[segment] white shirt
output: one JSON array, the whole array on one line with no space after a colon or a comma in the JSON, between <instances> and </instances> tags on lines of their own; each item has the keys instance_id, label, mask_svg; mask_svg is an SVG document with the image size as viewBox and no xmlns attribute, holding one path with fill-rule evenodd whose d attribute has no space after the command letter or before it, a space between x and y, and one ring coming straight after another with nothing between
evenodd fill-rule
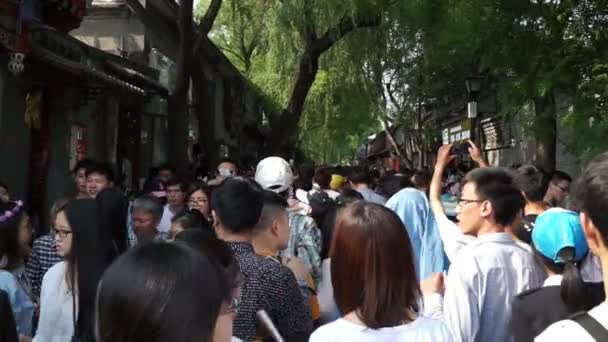
<instances>
[{"instance_id":1,"label":"white shirt","mask_svg":"<svg viewBox=\"0 0 608 342\"><path fill-rule=\"evenodd\" d=\"M455 259L460 250L477 239L473 236L463 234L459 226L454 222L448 219L448 217L444 214L435 212L435 217L440 236L444 246L444 250L446 255L450 261L456 260Z\"/></svg>"},{"instance_id":2,"label":"white shirt","mask_svg":"<svg viewBox=\"0 0 608 342\"><path fill-rule=\"evenodd\" d=\"M595 342L595 340L577 323L571 320L562 320L551 325L541 334L535 338L535 342L554 342L558 341L571 342ZM604 328L608 329L608 302L603 302L603 303L589 311L588 314L600 323Z\"/></svg>"},{"instance_id":3,"label":"white shirt","mask_svg":"<svg viewBox=\"0 0 608 342\"><path fill-rule=\"evenodd\" d=\"M162 217L160 222L157 228L159 238L166 239L170 234L171 224L171 220L172 220L175 214L169 209L169 204L167 204L164 208Z\"/></svg>"},{"instance_id":4,"label":"white shirt","mask_svg":"<svg viewBox=\"0 0 608 342\"><path fill-rule=\"evenodd\" d=\"M460 251L450 267L447 280L442 312L433 312L432 308L437 308L437 302L441 300L439 294L425 299L425 311L436 317L443 317L457 341L506 342L513 340L510 324L512 299L518 294L527 290L540 287L545 277L544 272L538 268L531 253L516 244L508 233L493 233L482 235L462 249Z\"/></svg>"},{"instance_id":5,"label":"white shirt","mask_svg":"<svg viewBox=\"0 0 608 342\"><path fill-rule=\"evenodd\" d=\"M310 336L309 342L395 342L407 342L411 341L422 342L449 342L454 341L446 325L440 321L433 319L424 317L421 317L408 324L392 327L377 329L370 329L364 326L359 325L344 319L340 319L319 328Z\"/></svg>"},{"instance_id":6,"label":"white shirt","mask_svg":"<svg viewBox=\"0 0 608 342\"><path fill-rule=\"evenodd\" d=\"M35 342L65 342L71 340L74 332L73 311L73 300L72 293L68 289L65 277L67 266L67 262L63 261L51 267L44 276L41 289L40 306L40 318L37 333L33 340Z\"/></svg>"}]
</instances>

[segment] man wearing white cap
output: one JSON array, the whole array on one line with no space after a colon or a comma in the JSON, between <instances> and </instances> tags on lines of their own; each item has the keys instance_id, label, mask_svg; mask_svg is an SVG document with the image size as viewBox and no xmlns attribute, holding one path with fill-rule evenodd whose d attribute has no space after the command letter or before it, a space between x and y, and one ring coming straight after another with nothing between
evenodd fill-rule
<instances>
[{"instance_id":1,"label":"man wearing white cap","mask_svg":"<svg viewBox=\"0 0 608 342\"><path fill-rule=\"evenodd\" d=\"M319 283L321 275L320 269L321 263L320 255L321 245L321 241L320 232L312 218L289 210L288 214L290 230L290 235L287 248L280 254L287 257L294 256L299 258L304 261L311 271L315 284ZM261 161L257 166L255 176L255 181L265 189L279 194L287 200L291 197L290 192L293 181L293 173L288 162L279 157L268 157Z\"/></svg>"}]
</instances>

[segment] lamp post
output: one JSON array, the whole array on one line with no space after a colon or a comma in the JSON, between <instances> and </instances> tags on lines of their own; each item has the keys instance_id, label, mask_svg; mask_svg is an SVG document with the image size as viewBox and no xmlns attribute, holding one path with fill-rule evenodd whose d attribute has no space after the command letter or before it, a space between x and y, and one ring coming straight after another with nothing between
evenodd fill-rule
<instances>
[{"instance_id":1,"label":"lamp post","mask_svg":"<svg viewBox=\"0 0 608 342\"><path fill-rule=\"evenodd\" d=\"M467 117L469 118L471 126L470 140L477 144L477 127L478 107L477 100L481 90L485 77L480 75L471 75L465 79L465 84L469 97L467 105Z\"/></svg>"}]
</instances>

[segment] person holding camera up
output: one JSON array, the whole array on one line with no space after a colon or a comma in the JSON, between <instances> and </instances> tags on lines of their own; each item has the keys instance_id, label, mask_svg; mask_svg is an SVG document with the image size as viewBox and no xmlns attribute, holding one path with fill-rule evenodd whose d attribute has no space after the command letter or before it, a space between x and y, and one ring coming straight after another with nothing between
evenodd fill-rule
<instances>
[{"instance_id":1,"label":"person holding camera up","mask_svg":"<svg viewBox=\"0 0 608 342\"><path fill-rule=\"evenodd\" d=\"M509 232L524 207L524 199L509 173L504 169L484 167L470 171L463 180L457 207L458 228L452 227L442 235L447 254L452 263L449 269L448 280L443 286L443 274L439 273L422 282L422 289L426 296L425 311L433 316L442 318L448 325L457 341L512 341L513 335L510 325L511 313L511 304L516 295L524 291L540 286L545 277L544 273L537 266L531 253L517 244ZM443 171L455 157L451 152L453 145L445 145L439 151L434 178L430 188L434 210L442 213L441 202L438 202L438 189ZM480 152L471 141L469 151L472 159L485 166Z\"/></svg>"}]
</instances>

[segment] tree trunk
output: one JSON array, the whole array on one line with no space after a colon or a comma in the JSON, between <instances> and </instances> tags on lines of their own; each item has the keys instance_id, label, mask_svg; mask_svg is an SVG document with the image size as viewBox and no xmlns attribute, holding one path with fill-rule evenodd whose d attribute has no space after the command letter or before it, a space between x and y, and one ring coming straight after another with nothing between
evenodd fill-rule
<instances>
[{"instance_id":1,"label":"tree trunk","mask_svg":"<svg viewBox=\"0 0 608 342\"><path fill-rule=\"evenodd\" d=\"M541 166L546 172L554 172L556 165L556 152L557 130L557 121L555 100L552 91L549 96L534 98L535 110L535 121L534 126L536 133L537 150L536 161L537 165Z\"/></svg>"},{"instance_id":2,"label":"tree trunk","mask_svg":"<svg viewBox=\"0 0 608 342\"><path fill-rule=\"evenodd\" d=\"M188 165L189 164L187 147L188 145L188 103L187 92L182 92L172 95L169 99L168 108L169 156L169 160L173 163L177 170L178 175L184 176L187 171Z\"/></svg>"},{"instance_id":3,"label":"tree trunk","mask_svg":"<svg viewBox=\"0 0 608 342\"><path fill-rule=\"evenodd\" d=\"M314 31L314 25L309 21L311 17L304 13L307 22L303 35L306 45L298 63L294 85L289 102L279 117L271 116L270 124L272 129L271 150L273 154L289 158L293 150L294 143L297 137L297 132L300 118L303 112L305 101L318 73L320 57L341 39L354 30L358 28L379 26L381 22L381 15L376 15L354 18L348 15L343 16L339 23L335 26L330 28L319 37Z\"/></svg>"},{"instance_id":4,"label":"tree trunk","mask_svg":"<svg viewBox=\"0 0 608 342\"><path fill-rule=\"evenodd\" d=\"M299 122L307 95L315 80L319 67L319 59L320 55L314 53L308 48L300 58L294 88L287 107L283 111L279 118L275 117L270 121L272 132L270 148L273 154L287 158L292 151L294 142L297 137L297 133Z\"/></svg>"}]
</instances>

